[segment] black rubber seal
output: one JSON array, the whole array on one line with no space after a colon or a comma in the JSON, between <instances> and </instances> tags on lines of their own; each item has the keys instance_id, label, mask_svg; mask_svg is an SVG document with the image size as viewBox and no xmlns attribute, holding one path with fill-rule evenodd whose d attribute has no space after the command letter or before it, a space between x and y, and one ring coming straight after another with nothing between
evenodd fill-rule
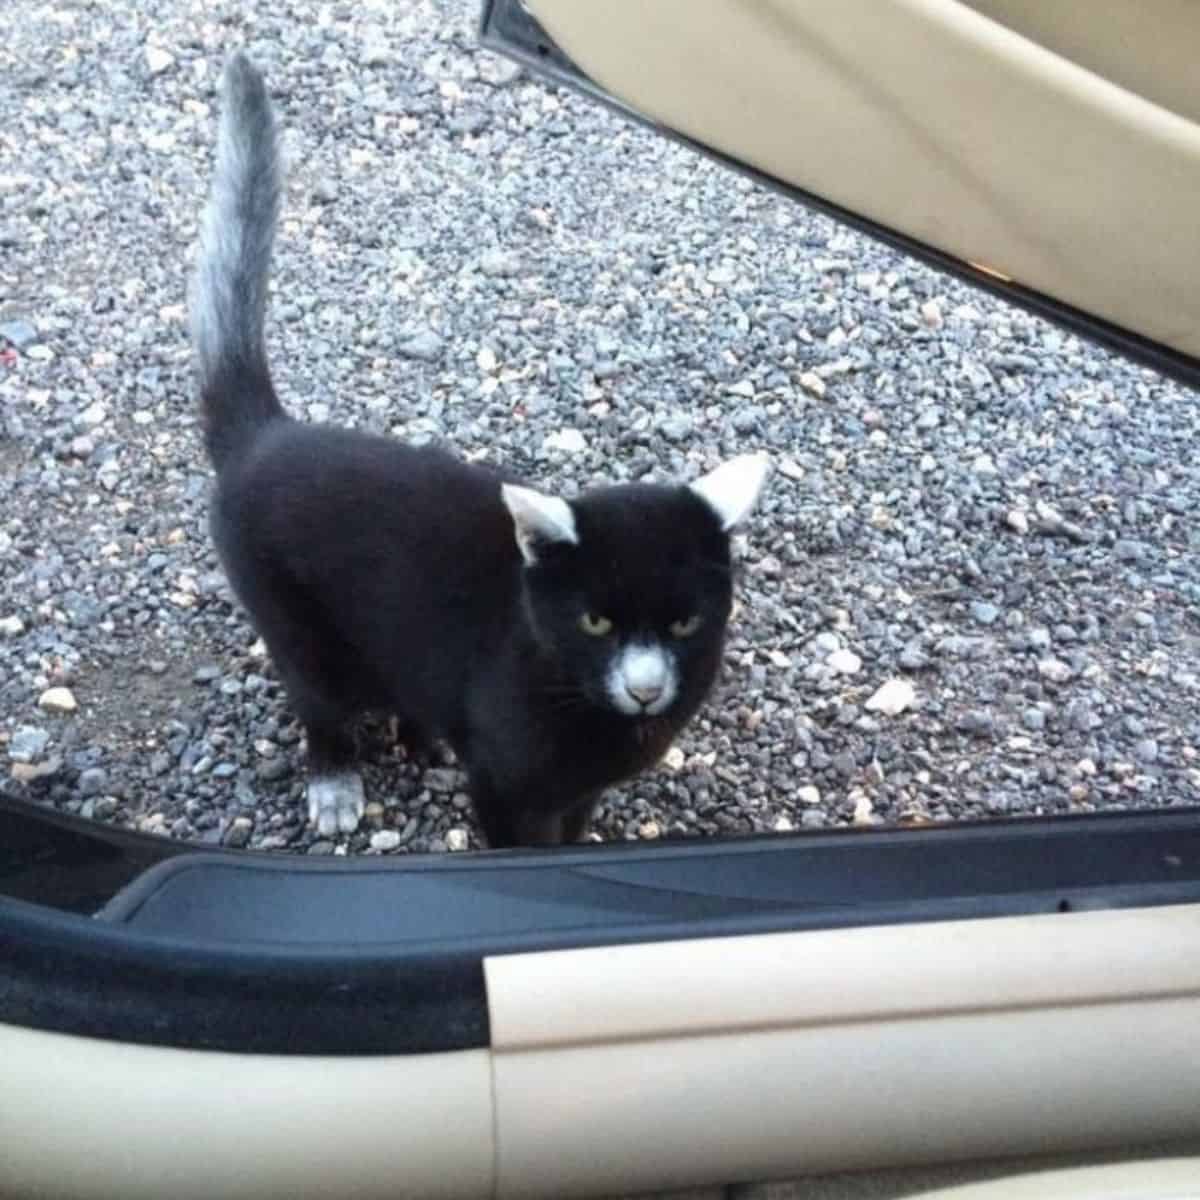
<instances>
[{"instance_id":1,"label":"black rubber seal","mask_svg":"<svg viewBox=\"0 0 1200 1200\"><path fill-rule=\"evenodd\" d=\"M382 859L322 859L237 852L190 853L164 858L119 889L93 919L0 896L0 1022L85 1036L175 1047L280 1054L397 1054L460 1050L489 1044L483 965L487 957L519 952L781 932L1034 914L1200 902L1200 809L957 824L917 829L834 830L795 835ZM26 817L35 824L48 818L30 805ZM160 840L126 834L129 845Z\"/></svg>"},{"instance_id":2,"label":"black rubber seal","mask_svg":"<svg viewBox=\"0 0 1200 1200\"><path fill-rule=\"evenodd\" d=\"M155 937L18 902L0 900L0 1023L129 1043L244 1053L323 1055L404 1054L461 1050L488 1045L488 1018L480 956L450 953L402 954L354 949L354 930L346 930L342 946L325 948L201 943L176 936Z\"/></svg>"}]
</instances>

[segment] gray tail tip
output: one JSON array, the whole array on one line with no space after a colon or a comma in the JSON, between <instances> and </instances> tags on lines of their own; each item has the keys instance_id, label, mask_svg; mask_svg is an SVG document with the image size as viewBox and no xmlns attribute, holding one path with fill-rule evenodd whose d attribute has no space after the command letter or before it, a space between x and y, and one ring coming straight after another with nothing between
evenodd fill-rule
<instances>
[{"instance_id":1,"label":"gray tail tip","mask_svg":"<svg viewBox=\"0 0 1200 1200\"><path fill-rule=\"evenodd\" d=\"M230 54L225 63L222 80L222 88L228 100L239 99L245 101L265 102L266 92L263 76L244 50L238 49Z\"/></svg>"}]
</instances>

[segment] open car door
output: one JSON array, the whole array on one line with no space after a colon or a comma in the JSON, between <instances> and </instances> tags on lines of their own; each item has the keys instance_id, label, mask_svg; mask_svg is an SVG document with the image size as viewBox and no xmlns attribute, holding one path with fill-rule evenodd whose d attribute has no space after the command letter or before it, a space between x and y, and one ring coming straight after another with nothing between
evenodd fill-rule
<instances>
[{"instance_id":1,"label":"open car door","mask_svg":"<svg viewBox=\"0 0 1200 1200\"><path fill-rule=\"evenodd\" d=\"M902 249L1193 386L1200 383L1200 78L1194 55L1200 40L1200 5L1184 0L838 0L656 0L652 3L579 3L575 0L493 0L484 19L484 41L528 63L536 72L572 84Z\"/></svg>"}]
</instances>

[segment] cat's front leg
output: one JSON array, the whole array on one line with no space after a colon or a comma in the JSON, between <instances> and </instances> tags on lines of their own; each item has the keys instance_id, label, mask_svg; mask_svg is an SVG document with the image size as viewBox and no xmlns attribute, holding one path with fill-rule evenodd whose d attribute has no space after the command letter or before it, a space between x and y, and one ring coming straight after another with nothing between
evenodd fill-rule
<instances>
[{"instance_id":1,"label":"cat's front leg","mask_svg":"<svg viewBox=\"0 0 1200 1200\"><path fill-rule=\"evenodd\" d=\"M339 832L350 833L355 832L365 811L365 791L361 776L355 769L345 769L337 772L310 773L306 791L309 819L321 835L327 837Z\"/></svg>"},{"instance_id":2,"label":"cat's front leg","mask_svg":"<svg viewBox=\"0 0 1200 1200\"><path fill-rule=\"evenodd\" d=\"M309 820L323 837L356 831L365 811L365 792L361 775L353 765L355 747L353 739L342 726L310 720L306 727L308 743L308 781L306 790Z\"/></svg>"},{"instance_id":3,"label":"cat's front leg","mask_svg":"<svg viewBox=\"0 0 1200 1200\"><path fill-rule=\"evenodd\" d=\"M496 849L526 846L557 846L578 842L594 809L596 797L590 794L572 801L564 807L548 807L544 805L545 790L532 783L500 788L484 770L472 769L470 773L470 792L474 808L489 847Z\"/></svg>"}]
</instances>

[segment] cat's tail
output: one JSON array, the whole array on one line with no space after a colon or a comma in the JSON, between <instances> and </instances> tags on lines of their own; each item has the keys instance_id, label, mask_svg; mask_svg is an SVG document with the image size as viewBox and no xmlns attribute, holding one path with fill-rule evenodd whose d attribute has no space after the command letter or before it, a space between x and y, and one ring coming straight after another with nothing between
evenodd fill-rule
<instances>
[{"instance_id":1,"label":"cat's tail","mask_svg":"<svg viewBox=\"0 0 1200 1200\"><path fill-rule=\"evenodd\" d=\"M190 295L190 328L197 370L208 452L218 470L268 422L282 415L266 359L263 329L271 255L280 206L281 174L275 118L262 76L245 55L238 51L227 61L222 82L222 107L210 200L202 221L198 257Z\"/></svg>"}]
</instances>

